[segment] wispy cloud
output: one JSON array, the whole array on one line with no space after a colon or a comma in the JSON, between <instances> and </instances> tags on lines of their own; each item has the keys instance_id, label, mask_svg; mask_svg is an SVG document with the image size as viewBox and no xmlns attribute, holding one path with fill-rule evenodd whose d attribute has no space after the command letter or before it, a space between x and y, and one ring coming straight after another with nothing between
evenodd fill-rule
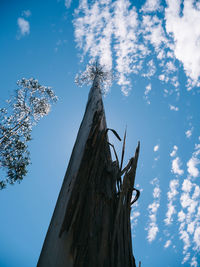
<instances>
[{"instance_id":1,"label":"wispy cloud","mask_svg":"<svg viewBox=\"0 0 200 267\"><path fill-rule=\"evenodd\" d=\"M156 73L156 69L155 64L153 60L149 60L151 61L148 61L146 65L147 69L148 70L144 73L142 73L142 76L148 78L152 77Z\"/></svg>"},{"instance_id":2,"label":"wispy cloud","mask_svg":"<svg viewBox=\"0 0 200 267\"><path fill-rule=\"evenodd\" d=\"M72 0L65 0L65 7L68 8L72 5L71 4Z\"/></svg>"},{"instance_id":3,"label":"wispy cloud","mask_svg":"<svg viewBox=\"0 0 200 267\"><path fill-rule=\"evenodd\" d=\"M181 163L180 159L177 155L178 148L175 144L173 147L173 151L169 154L172 158L172 171L176 176L176 178L171 180L169 186L169 190L167 194L168 198L166 217L164 221L167 226L171 225L173 221L176 217L175 218L176 213L179 225L178 232L179 238L183 243L183 257L182 264L188 263L191 266L197 266L196 264L197 260L195 255L199 252L200 248L200 187L196 182L198 171L196 163L198 162L200 153L200 144L196 144L193 152L191 158L187 161L188 174L186 178L179 181L179 176L183 174L183 170L180 169ZM169 243L171 244L172 239L168 239L163 247L167 248ZM186 166L183 166L185 170ZM180 189L178 188L180 183Z\"/></svg>"},{"instance_id":4,"label":"wispy cloud","mask_svg":"<svg viewBox=\"0 0 200 267\"><path fill-rule=\"evenodd\" d=\"M136 227L138 223L138 219L141 213L140 212L139 206L137 201L132 208L131 210L131 214L130 218L131 222L132 234L134 235L136 231Z\"/></svg>"},{"instance_id":5,"label":"wispy cloud","mask_svg":"<svg viewBox=\"0 0 200 267\"><path fill-rule=\"evenodd\" d=\"M178 148L176 145L174 145L173 150L170 154L171 157L177 156L176 155Z\"/></svg>"},{"instance_id":6,"label":"wispy cloud","mask_svg":"<svg viewBox=\"0 0 200 267\"><path fill-rule=\"evenodd\" d=\"M176 212L176 210L174 204L173 204L176 198L176 196L178 193L177 188L178 190L179 183L178 179L174 179L170 181L169 189L170 187L170 189L167 194L168 198L168 203L167 207L166 218L165 217L164 221L166 225L170 225L173 221L173 216Z\"/></svg>"},{"instance_id":7,"label":"wispy cloud","mask_svg":"<svg viewBox=\"0 0 200 267\"><path fill-rule=\"evenodd\" d=\"M196 245L196 248L194 249L199 250L200 248L200 226L199 226L197 227L196 228L196 229L194 233L194 241Z\"/></svg>"},{"instance_id":8,"label":"wispy cloud","mask_svg":"<svg viewBox=\"0 0 200 267\"><path fill-rule=\"evenodd\" d=\"M111 41L111 37L113 33L113 16L110 10L111 6L111 1L104 2L97 1L89 6L86 1L81 1L79 7L76 11L76 19L74 20L75 34L75 39L79 47L83 49L83 57L88 53L90 58L95 59L99 59L99 62L101 65L105 65L108 70L112 69L112 58ZM85 15L82 16L78 15L81 13Z\"/></svg>"},{"instance_id":9,"label":"wispy cloud","mask_svg":"<svg viewBox=\"0 0 200 267\"><path fill-rule=\"evenodd\" d=\"M192 134L193 128L190 129L185 132L186 137L189 138L193 135Z\"/></svg>"},{"instance_id":10,"label":"wispy cloud","mask_svg":"<svg viewBox=\"0 0 200 267\"><path fill-rule=\"evenodd\" d=\"M22 16L28 17L27 18L31 16L31 11L29 10L25 10L22 12Z\"/></svg>"},{"instance_id":11,"label":"wispy cloud","mask_svg":"<svg viewBox=\"0 0 200 267\"><path fill-rule=\"evenodd\" d=\"M154 148L154 152L157 152L159 149L159 145L155 145Z\"/></svg>"},{"instance_id":12,"label":"wispy cloud","mask_svg":"<svg viewBox=\"0 0 200 267\"><path fill-rule=\"evenodd\" d=\"M145 2L139 13L136 10L134 4L128 0L124 0L106 1L98 0L91 2L80 0L79 7L76 9L74 22L76 42L83 53L83 59L86 54L93 59L99 59L100 63L108 68L114 68L117 73L117 83L121 86L123 94L128 95L131 85L130 75L138 74L147 79L153 76L166 83L170 83L174 86L176 94L179 94L178 67L179 61L183 64L183 68L188 79L188 88L199 85L200 68L198 63L200 59L199 41L200 31L198 25L200 11L192 4L192 0L185 1L182 18L179 14L180 8L180 3L173 0L167 0L167 6L165 9L159 0L149 0ZM171 109L177 111L177 107L171 106ZM68 7L70 0L65 2ZM163 15L158 16L158 12Z\"/></svg>"},{"instance_id":13,"label":"wispy cloud","mask_svg":"<svg viewBox=\"0 0 200 267\"><path fill-rule=\"evenodd\" d=\"M144 96L144 97L147 102L147 104L150 104L149 95L149 94L152 89L151 84L148 84L145 89Z\"/></svg>"},{"instance_id":14,"label":"wispy cloud","mask_svg":"<svg viewBox=\"0 0 200 267\"><path fill-rule=\"evenodd\" d=\"M193 249L194 251L198 251L200 247L200 238L199 234L200 226L199 228L200 222L200 207L198 207L199 203L198 203L197 199L194 198L194 194L191 198L190 190L191 192L191 185L193 188L194 184L190 184L189 188L186 186L182 186L183 191L180 198L180 202L183 210L181 210L178 214L178 220L180 223L179 232L179 236L180 240L182 240L184 245L183 248L183 255L185 255L183 259L183 263L184 263L189 260L190 256L190 253L188 253L189 248L191 247L193 242ZM198 211L195 216L196 208Z\"/></svg>"},{"instance_id":15,"label":"wispy cloud","mask_svg":"<svg viewBox=\"0 0 200 267\"><path fill-rule=\"evenodd\" d=\"M167 240L164 246L164 248L168 248L171 244L172 243L171 240Z\"/></svg>"},{"instance_id":16,"label":"wispy cloud","mask_svg":"<svg viewBox=\"0 0 200 267\"><path fill-rule=\"evenodd\" d=\"M151 11L155 12L155 11L160 9L160 0L147 0L145 4L144 5L141 10L145 12L153 12Z\"/></svg>"},{"instance_id":17,"label":"wispy cloud","mask_svg":"<svg viewBox=\"0 0 200 267\"><path fill-rule=\"evenodd\" d=\"M187 41L186 50L184 50L184 44L182 36L188 36L184 29L183 25L186 25L186 29L190 29L194 20L189 17L189 13L193 14L197 17L200 13L195 8L189 5L189 12L185 11L182 19L176 11L180 5L176 1L174 5L176 9L173 12L173 5L171 0L167 1L168 5L165 9L159 0L147 0L138 14L133 4L128 0L103 1L99 0L89 3L87 1L81 0L78 8L75 13L74 28L75 26L75 37L79 47L82 49L84 55L88 54L90 58L98 58L101 63L109 68L114 67L118 74L118 83L121 87L124 94L127 96L131 87L130 78L130 74L140 74L142 77L149 78L156 75L157 69L154 59L146 60L150 54L156 55L157 63L161 69L161 73L156 76L163 82L170 83L174 86L177 93L179 92L178 71L177 66L179 61L183 62L183 66L188 79L188 88L199 84L197 81L200 75L200 71L194 71L198 68L197 63L193 64L194 62L198 62L198 57L199 53L197 53L197 58L192 57L188 51L193 51L191 48L195 47L196 51L198 41L197 36L199 36L199 28L195 26L196 33L190 32L191 39ZM162 12L164 19L157 15L155 11ZM69 7L70 0L67 0L65 5ZM171 17L175 24L174 28L170 19ZM177 43L181 44L180 50Z\"/></svg>"},{"instance_id":18,"label":"wispy cloud","mask_svg":"<svg viewBox=\"0 0 200 267\"><path fill-rule=\"evenodd\" d=\"M153 198L154 200L148 207L149 216L149 220L148 225L146 229L147 231L147 239L150 243L154 240L155 240L157 234L159 230L157 223L157 219L156 218L158 209L160 205L160 196L161 192L159 184L159 182L158 178L154 178L151 182L154 187L153 192Z\"/></svg>"},{"instance_id":19,"label":"wispy cloud","mask_svg":"<svg viewBox=\"0 0 200 267\"><path fill-rule=\"evenodd\" d=\"M188 170L188 174L187 178L183 180L182 185L180 198L181 210L178 214L178 221L180 222L179 231L179 237L183 242L184 246L183 247L183 253L184 257L182 263L188 262L191 258L190 266L197 266L197 260L195 255L191 256L189 250L191 246L196 254L200 249L200 189L199 185L197 185L195 180L198 176L199 171L196 167L198 161L198 157L200 154L200 144L196 144L194 151L191 158L187 163Z\"/></svg>"},{"instance_id":20,"label":"wispy cloud","mask_svg":"<svg viewBox=\"0 0 200 267\"><path fill-rule=\"evenodd\" d=\"M190 266L198 267L197 257L195 256L193 257L192 258Z\"/></svg>"},{"instance_id":21,"label":"wispy cloud","mask_svg":"<svg viewBox=\"0 0 200 267\"><path fill-rule=\"evenodd\" d=\"M130 1L117 0L114 4L113 25L113 31L114 37L117 41L115 43L114 48L116 56L116 69L119 73L118 84L122 86L122 90L126 96L130 88L130 81L127 76L132 72L132 68L135 68L136 66L134 63L134 61L137 56L137 37L136 33L138 25L137 13L134 7L130 9Z\"/></svg>"},{"instance_id":22,"label":"wispy cloud","mask_svg":"<svg viewBox=\"0 0 200 267\"><path fill-rule=\"evenodd\" d=\"M19 17L17 20L17 22L20 32L19 39L21 36L28 35L30 32L30 25L28 21L23 18Z\"/></svg>"},{"instance_id":23,"label":"wispy cloud","mask_svg":"<svg viewBox=\"0 0 200 267\"><path fill-rule=\"evenodd\" d=\"M179 110L179 108L170 104L169 105L170 110L177 111Z\"/></svg>"}]
</instances>

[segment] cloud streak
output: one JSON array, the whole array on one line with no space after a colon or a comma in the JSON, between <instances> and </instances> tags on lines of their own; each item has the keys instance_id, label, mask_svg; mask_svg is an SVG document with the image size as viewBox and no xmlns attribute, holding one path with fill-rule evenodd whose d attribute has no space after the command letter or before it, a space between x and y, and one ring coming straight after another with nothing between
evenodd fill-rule
<instances>
[{"instance_id":1,"label":"cloud streak","mask_svg":"<svg viewBox=\"0 0 200 267\"><path fill-rule=\"evenodd\" d=\"M197 266L197 259L195 255L200 249L200 188L196 181L199 176L199 171L197 167L199 163L200 148L200 144L196 144L192 155L188 161L186 165L187 169L187 177L180 182L178 178L183 174L182 170L180 168L180 159L177 155L178 147L174 145L173 150L170 154L172 158L172 172L176 175L176 179L170 180L170 189L168 192L168 210L166 214L165 223L166 225L170 225L173 221L175 215L177 212L177 217L179 224L179 238L183 243L183 257L182 264L190 261L190 266ZM178 200L178 194L179 196L179 203L175 205L175 201ZM181 184L181 190L178 190L179 184ZM167 248L167 241L164 247Z\"/></svg>"},{"instance_id":2,"label":"cloud streak","mask_svg":"<svg viewBox=\"0 0 200 267\"><path fill-rule=\"evenodd\" d=\"M176 212L175 206L173 204L175 200L177 195L178 195L178 190L177 190L179 186L179 182L178 179L174 179L170 181L169 187L170 189L167 194L168 198L168 202L169 200L167 207L168 208L166 213L166 217L164 221L166 225L170 225L173 221L173 214L177 213Z\"/></svg>"},{"instance_id":3,"label":"cloud streak","mask_svg":"<svg viewBox=\"0 0 200 267\"><path fill-rule=\"evenodd\" d=\"M198 62L200 61L200 51L199 47L200 41L200 29L198 25L200 21L200 10L192 4L192 0L185 0L182 18L180 15L180 2L172 0L167 0L167 6L164 8L159 0L149 0L144 4L139 14L134 6L129 0L123 0L107 1L99 0L89 3L85 0L81 0L78 8L75 13L74 25L76 42L83 53L83 57L86 55L93 59L99 59L100 63L108 68L114 68L117 73L117 82L126 96L129 92L131 87L130 75L139 74L143 77L148 79L153 76L157 76L160 81L167 83L171 83L174 87L176 92L179 93L178 68L178 63L181 62L188 80L187 85L189 90L195 86L200 86L200 66ZM161 73L158 73L154 58L161 69ZM155 11L159 12L163 16L158 16ZM154 59L148 56L151 54ZM147 62L147 57L150 58Z\"/></svg>"},{"instance_id":4,"label":"cloud streak","mask_svg":"<svg viewBox=\"0 0 200 267\"><path fill-rule=\"evenodd\" d=\"M200 11L192 5L192 0L187 0L184 8L182 18L179 14L181 4L176 1L168 0L165 9L159 0L147 0L138 14L133 3L128 0L120 0L110 1L97 0L94 2L88 2L85 0L81 0L78 8L75 13L74 25L75 31L75 39L84 56L88 55L92 59L98 59L100 63L110 69L114 67L117 74L117 82L120 86L124 94L128 96L131 86L131 75L139 74L147 79L155 75L161 82L170 83L174 86L176 92L179 93L178 68L178 62L182 62L188 81L188 88L199 85L200 68L198 63L200 59L200 51L199 47L200 41L200 30L197 22L200 21ZM159 12L163 15L159 17L155 11ZM160 67L158 71L156 64ZM194 31L189 30L193 27Z\"/></svg>"},{"instance_id":5,"label":"cloud streak","mask_svg":"<svg viewBox=\"0 0 200 267\"><path fill-rule=\"evenodd\" d=\"M148 206L149 218L148 226L146 227L147 233L147 239L150 244L153 240L155 240L156 236L159 231L158 225L157 224L157 220L156 218L158 209L160 205L160 196L161 192L158 179L156 178L154 178L151 183L154 185L153 193L153 197L154 201Z\"/></svg>"}]
</instances>

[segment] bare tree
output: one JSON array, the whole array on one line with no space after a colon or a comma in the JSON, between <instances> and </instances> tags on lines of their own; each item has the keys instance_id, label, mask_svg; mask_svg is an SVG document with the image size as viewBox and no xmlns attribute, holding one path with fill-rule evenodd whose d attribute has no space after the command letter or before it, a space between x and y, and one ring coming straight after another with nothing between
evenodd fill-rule
<instances>
[{"instance_id":1,"label":"bare tree","mask_svg":"<svg viewBox=\"0 0 200 267\"><path fill-rule=\"evenodd\" d=\"M135 260L132 251L132 245L130 215L131 207L138 198L140 194L139 190L135 189L134 184L140 145L138 144L134 157L132 157L126 167L122 169L125 147L126 133L123 141L121 161L120 163L113 144L110 144L108 140L108 131L111 130L120 141L121 139L115 130L107 128L102 98L102 82L106 83L105 78L111 76L104 72L101 66L97 64L86 67L86 73L76 79L80 82L93 82L89 95L85 113L78 134L67 170L54 212L45 240L38 263L38 267L44 266L75 267L135 267ZM113 149L116 159L112 160L110 147ZM132 197L133 192L137 193Z\"/></svg>"}]
</instances>

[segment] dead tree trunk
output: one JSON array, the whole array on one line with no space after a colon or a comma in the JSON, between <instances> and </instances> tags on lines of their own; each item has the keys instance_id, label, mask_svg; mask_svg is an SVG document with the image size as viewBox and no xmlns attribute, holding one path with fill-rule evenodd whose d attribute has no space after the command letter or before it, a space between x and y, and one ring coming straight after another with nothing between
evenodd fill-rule
<instances>
[{"instance_id":1,"label":"dead tree trunk","mask_svg":"<svg viewBox=\"0 0 200 267\"><path fill-rule=\"evenodd\" d=\"M107 135L108 130L107 128L98 75L96 75L90 92L84 117L79 130L77 138L56 206L46 237L41 254L39 259L38 266L59 267L126 267L135 267L135 260L132 253L132 246L130 218L131 205L139 198L139 191L134 188L135 176L139 151L139 144L136 150L135 156L131 158L127 166L122 171L117 158L113 163L111 156L110 146ZM132 193L135 189L137 195L132 202Z\"/></svg>"}]
</instances>

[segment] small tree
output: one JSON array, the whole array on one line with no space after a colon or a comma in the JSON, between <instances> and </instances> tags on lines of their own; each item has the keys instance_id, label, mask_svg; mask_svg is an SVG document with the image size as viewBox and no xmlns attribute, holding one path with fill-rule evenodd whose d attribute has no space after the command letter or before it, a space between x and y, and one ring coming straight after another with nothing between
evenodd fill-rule
<instances>
[{"instance_id":1,"label":"small tree","mask_svg":"<svg viewBox=\"0 0 200 267\"><path fill-rule=\"evenodd\" d=\"M13 184L17 181L20 182L27 173L27 167L30 162L30 158L27 144L31 139L31 134L32 128L41 118L49 113L51 106L51 104L57 102L57 97L51 88L39 84L38 80L32 78L28 79L23 78L17 82L18 87L16 90L15 94L11 99L7 101L8 105L8 108L1 108L0 111L0 167L5 173L5 178L0 180L0 189L6 188L6 184Z\"/></svg>"}]
</instances>

